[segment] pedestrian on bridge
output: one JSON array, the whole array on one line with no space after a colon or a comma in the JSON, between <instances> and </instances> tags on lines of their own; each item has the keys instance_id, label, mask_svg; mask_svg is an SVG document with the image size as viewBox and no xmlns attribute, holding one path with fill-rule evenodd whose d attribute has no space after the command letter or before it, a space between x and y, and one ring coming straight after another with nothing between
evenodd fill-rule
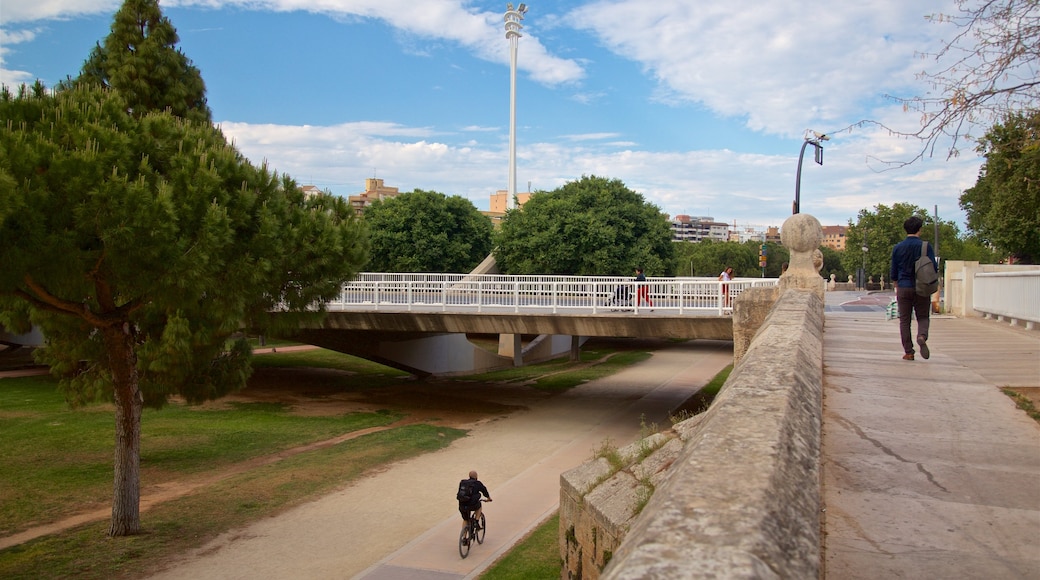
<instances>
[{"instance_id":1,"label":"pedestrian on bridge","mask_svg":"<svg viewBox=\"0 0 1040 580\"><path fill-rule=\"evenodd\" d=\"M637 284L637 296L636 305L637 307L644 302L652 308L653 304L652 300L649 295L649 288L646 283L646 279L643 267L637 267L635 271L636 275L635 280Z\"/></svg>"},{"instance_id":2,"label":"pedestrian on bridge","mask_svg":"<svg viewBox=\"0 0 1040 580\"><path fill-rule=\"evenodd\" d=\"M907 234L906 238L894 247L891 255L890 278L895 286L901 342L904 349L903 360L914 361L915 355L911 330L911 313L915 314L918 326L916 339L922 358L927 359L931 356L927 343L930 324L930 296L919 296L915 288L915 263L921 256L923 244L919 234L924 221L919 217L912 216L904 222L903 227ZM935 263L933 247L930 243L927 248L927 256Z\"/></svg>"},{"instance_id":3,"label":"pedestrian on bridge","mask_svg":"<svg viewBox=\"0 0 1040 580\"><path fill-rule=\"evenodd\" d=\"M729 283L732 279L734 270L731 266L727 266L720 275L718 280L722 282L723 306L728 308L730 305L729 290Z\"/></svg>"}]
</instances>

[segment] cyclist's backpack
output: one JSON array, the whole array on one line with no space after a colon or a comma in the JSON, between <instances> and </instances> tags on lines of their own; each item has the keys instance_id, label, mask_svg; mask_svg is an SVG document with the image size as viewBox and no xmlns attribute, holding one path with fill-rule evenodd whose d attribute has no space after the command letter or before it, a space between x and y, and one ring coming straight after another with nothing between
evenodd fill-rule
<instances>
[{"instance_id":1,"label":"cyclist's backpack","mask_svg":"<svg viewBox=\"0 0 1040 580\"><path fill-rule=\"evenodd\" d=\"M917 296L930 296L938 290L938 275L933 260L927 255L928 245L927 241L922 241L921 256L914 264L915 284L915 288Z\"/></svg>"},{"instance_id":2,"label":"cyclist's backpack","mask_svg":"<svg viewBox=\"0 0 1040 580\"><path fill-rule=\"evenodd\" d=\"M472 498L472 480L468 479L460 480L459 488L456 496L458 501L462 503L469 503Z\"/></svg>"}]
</instances>

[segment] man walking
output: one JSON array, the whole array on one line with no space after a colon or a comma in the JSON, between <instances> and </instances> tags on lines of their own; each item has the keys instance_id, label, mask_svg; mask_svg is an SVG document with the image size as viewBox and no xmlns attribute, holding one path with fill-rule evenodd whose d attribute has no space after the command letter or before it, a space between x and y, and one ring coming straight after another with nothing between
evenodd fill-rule
<instances>
[{"instance_id":1,"label":"man walking","mask_svg":"<svg viewBox=\"0 0 1040 580\"><path fill-rule=\"evenodd\" d=\"M635 269L636 274L635 281L637 285L637 295L636 306L638 307L640 304L645 303L649 305L652 312L653 302L649 294L649 288L646 282L646 278L642 266Z\"/></svg>"},{"instance_id":2,"label":"man walking","mask_svg":"<svg viewBox=\"0 0 1040 580\"><path fill-rule=\"evenodd\" d=\"M912 361L915 357L915 353L911 330L911 311L915 314L918 326L916 340L922 357L927 360L931 355L927 344L930 322L930 296L918 296L915 287L915 263L921 256L923 243L919 236L924 221L919 217L912 216L902 224L908 236L893 248L891 257L890 278L895 283L901 341L904 351L903 360ZM930 243L927 247L927 256L935 263L933 247Z\"/></svg>"}]
</instances>

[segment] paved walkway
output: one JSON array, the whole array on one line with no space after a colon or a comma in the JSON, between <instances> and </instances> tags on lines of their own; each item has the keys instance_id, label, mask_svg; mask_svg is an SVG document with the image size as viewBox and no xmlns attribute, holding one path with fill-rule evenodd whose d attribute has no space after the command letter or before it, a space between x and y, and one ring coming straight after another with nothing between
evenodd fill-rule
<instances>
[{"instance_id":1,"label":"paved walkway","mask_svg":"<svg viewBox=\"0 0 1040 580\"><path fill-rule=\"evenodd\" d=\"M1016 406L997 386L1040 386L1040 333L998 321L932 316L929 360L902 361L897 320L886 320L883 306L891 300L891 295L847 296L844 305L837 294L828 298L824 347L825 380L823 445L824 547L823 577L845 580L863 578L1040 578L1040 426Z\"/></svg>"},{"instance_id":2,"label":"paved walkway","mask_svg":"<svg viewBox=\"0 0 1040 580\"><path fill-rule=\"evenodd\" d=\"M693 341L666 345L649 360L605 378L584 384L534 407L474 426L470 434L445 449L398 463L343 490L242 529L231 531L154 576L152 580L295 578L320 579L363 578L367 580L445 580L475 577L559 507L559 474L586 461L607 439L620 446L638 439L642 421L668 427L667 415L733 360L730 342ZM457 485L470 469L477 469L495 501L485 505L488 527L484 544L473 546L467 559L461 559L456 546L461 522L453 496Z\"/></svg>"}]
</instances>

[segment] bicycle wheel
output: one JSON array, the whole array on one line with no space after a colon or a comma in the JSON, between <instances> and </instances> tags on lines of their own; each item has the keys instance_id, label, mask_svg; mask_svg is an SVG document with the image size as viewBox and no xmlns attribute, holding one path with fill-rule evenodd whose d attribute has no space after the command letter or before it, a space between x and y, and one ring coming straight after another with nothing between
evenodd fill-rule
<instances>
[{"instance_id":1,"label":"bicycle wheel","mask_svg":"<svg viewBox=\"0 0 1040 580\"><path fill-rule=\"evenodd\" d=\"M486 530L486 522L485 517L482 512L479 521L479 526L475 533L476 538L478 543L482 545Z\"/></svg>"},{"instance_id":2,"label":"bicycle wheel","mask_svg":"<svg viewBox=\"0 0 1040 580\"><path fill-rule=\"evenodd\" d=\"M459 543L459 551L460 555L463 559L467 557L470 549L470 525L468 524L460 530Z\"/></svg>"}]
</instances>

